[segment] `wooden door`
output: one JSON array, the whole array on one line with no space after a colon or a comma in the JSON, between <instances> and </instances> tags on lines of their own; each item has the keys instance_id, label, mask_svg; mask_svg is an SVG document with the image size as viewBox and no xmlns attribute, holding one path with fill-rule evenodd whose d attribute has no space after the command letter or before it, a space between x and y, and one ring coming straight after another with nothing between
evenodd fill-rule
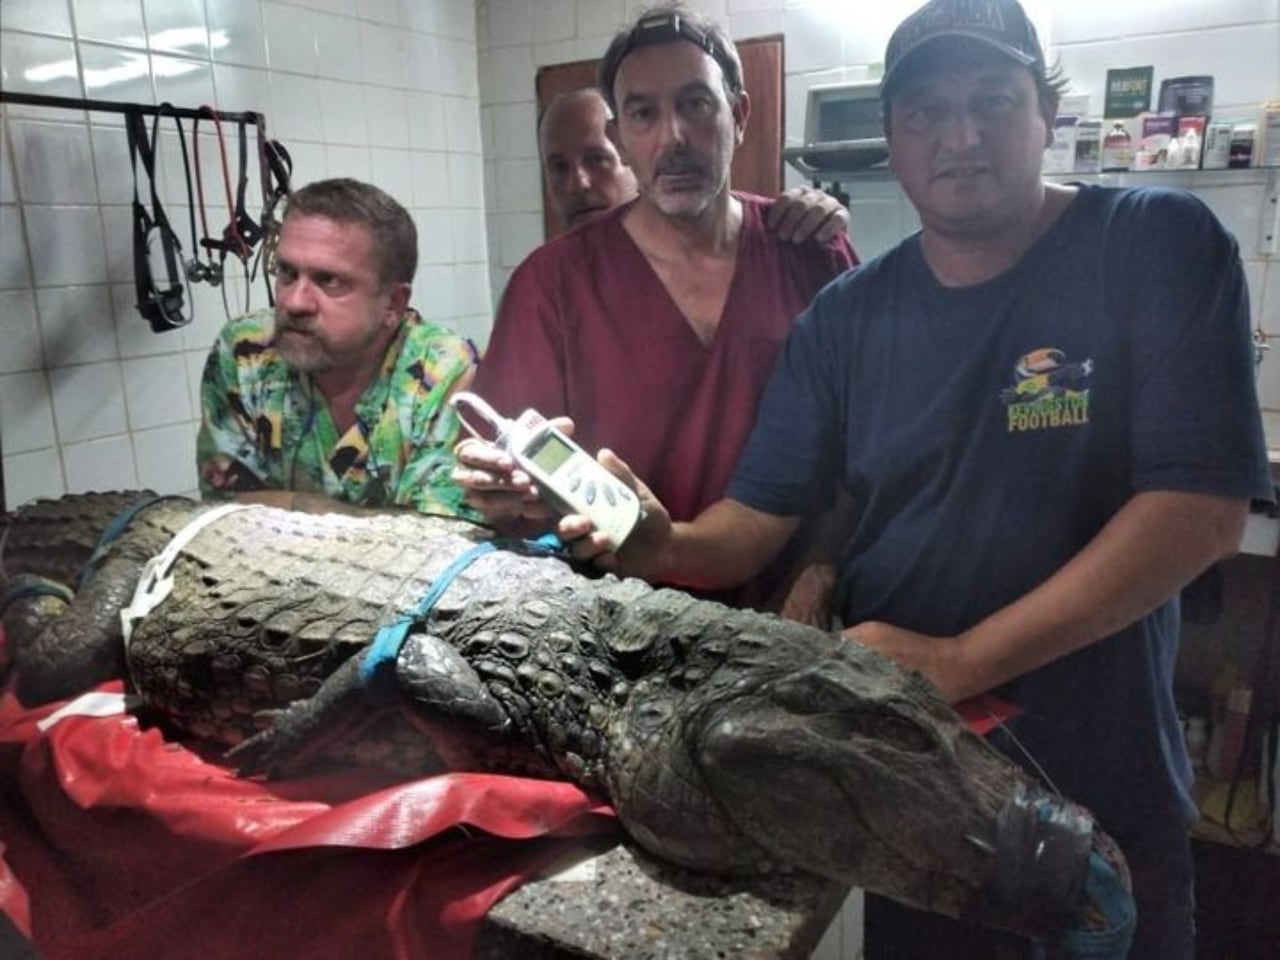
<instances>
[{"instance_id":1,"label":"wooden door","mask_svg":"<svg viewBox=\"0 0 1280 960\"><path fill-rule=\"evenodd\" d=\"M783 98L782 94L783 58L782 37L776 36L740 41L736 44L743 66L744 84L751 100L751 111L743 144L736 150L731 172L731 184L735 189L772 197L780 191L782 182L781 151L783 124ZM595 84L600 61L596 59L546 66L539 69L536 76L536 91L539 116L551 100L559 94ZM548 198L544 180L543 185L544 237L551 240L560 230Z\"/></svg>"}]
</instances>

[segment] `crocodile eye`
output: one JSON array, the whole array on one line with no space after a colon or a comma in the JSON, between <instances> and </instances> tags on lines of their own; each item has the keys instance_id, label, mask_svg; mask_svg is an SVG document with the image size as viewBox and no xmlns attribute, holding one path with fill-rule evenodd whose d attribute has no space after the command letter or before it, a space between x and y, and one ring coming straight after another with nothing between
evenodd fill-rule
<instances>
[{"instance_id":1,"label":"crocodile eye","mask_svg":"<svg viewBox=\"0 0 1280 960\"><path fill-rule=\"evenodd\" d=\"M639 706L632 715L632 721L636 730L641 733L653 732L667 723L673 710L669 704L657 702L651 702Z\"/></svg>"}]
</instances>

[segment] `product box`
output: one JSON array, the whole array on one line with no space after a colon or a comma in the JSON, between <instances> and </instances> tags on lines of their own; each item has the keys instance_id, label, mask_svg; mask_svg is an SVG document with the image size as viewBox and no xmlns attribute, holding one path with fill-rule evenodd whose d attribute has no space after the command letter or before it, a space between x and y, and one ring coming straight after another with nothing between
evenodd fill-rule
<instances>
[{"instance_id":1,"label":"product box","mask_svg":"<svg viewBox=\"0 0 1280 960\"><path fill-rule=\"evenodd\" d=\"M1102 121L1095 119L1082 119L1076 125L1074 172L1081 173L1096 173L1102 171Z\"/></svg>"},{"instance_id":2,"label":"product box","mask_svg":"<svg viewBox=\"0 0 1280 960\"><path fill-rule=\"evenodd\" d=\"M1172 114L1149 114L1142 119L1142 133L1134 160L1134 169L1157 169L1167 166L1169 145L1177 134L1177 117Z\"/></svg>"},{"instance_id":3,"label":"product box","mask_svg":"<svg viewBox=\"0 0 1280 960\"><path fill-rule=\"evenodd\" d=\"M1086 92L1079 92L1074 90L1063 94L1059 99L1058 108L1058 115L1074 115L1080 117L1085 117L1091 115L1091 95Z\"/></svg>"},{"instance_id":4,"label":"product box","mask_svg":"<svg viewBox=\"0 0 1280 960\"><path fill-rule=\"evenodd\" d=\"M1233 126L1231 137L1230 152L1228 167L1235 169L1248 168L1254 165L1254 159L1257 128L1256 123L1250 120L1236 122Z\"/></svg>"},{"instance_id":5,"label":"product box","mask_svg":"<svg viewBox=\"0 0 1280 960\"><path fill-rule=\"evenodd\" d=\"M1076 138L1076 128L1079 118L1073 115L1059 115L1054 121L1053 141L1045 150L1043 164L1043 172L1050 174L1072 173L1075 168Z\"/></svg>"},{"instance_id":6,"label":"product box","mask_svg":"<svg viewBox=\"0 0 1280 960\"><path fill-rule=\"evenodd\" d=\"M1211 75L1166 78L1161 84L1157 110L1161 113L1172 113L1181 117L1193 116L1207 117L1212 114L1214 91L1214 79Z\"/></svg>"},{"instance_id":7,"label":"product box","mask_svg":"<svg viewBox=\"0 0 1280 960\"><path fill-rule=\"evenodd\" d=\"M1202 169L1226 169L1229 163L1233 121L1213 119L1207 125L1205 131L1202 164Z\"/></svg>"},{"instance_id":8,"label":"product box","mask_svg":"<svg viewBox=\"0 0 1280 960\"><path fill-rule=\"evenodd\" d=\"M1262 145L1258 165L1272 167L1280 166L1280 101L1271 101L1263 105L1261 130L1262 136Z\"/></svg>"}]
</instances>

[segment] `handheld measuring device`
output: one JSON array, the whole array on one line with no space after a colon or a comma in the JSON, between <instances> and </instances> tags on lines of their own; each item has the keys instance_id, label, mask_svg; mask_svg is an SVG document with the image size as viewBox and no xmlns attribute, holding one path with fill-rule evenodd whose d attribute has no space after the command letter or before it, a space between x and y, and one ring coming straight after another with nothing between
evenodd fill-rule
<instances>
[{"instance_id":1,"label":"handheld measuring device","mask_svg":"<svg viewBox=\"0 0 1280 960\"><path fill-rule=\"evenodd\" d=\"M534 480L543 499L562 514L577 513L589 517L595 526L616 548L620 547L642 516L640 505L635 494L602 466L589 454L532 408L513 419L504 418L477 394L461 390L450 399L463 425L472 435L484 440L490 439L467 419L470 411L483 420L493 434L492 442L505 449Z\"/></svg>"}]
</instances>

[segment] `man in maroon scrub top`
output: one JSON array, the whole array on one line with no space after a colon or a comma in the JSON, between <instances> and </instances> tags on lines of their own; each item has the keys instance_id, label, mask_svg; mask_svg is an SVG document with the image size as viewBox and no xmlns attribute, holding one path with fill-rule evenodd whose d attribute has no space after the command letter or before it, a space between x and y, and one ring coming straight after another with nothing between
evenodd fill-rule
<instances>
[{"instance_id":1,"label":"man in maroon scrub top","mask_svg":"<svg viewBox=\"0 0 1280 960\"><path fill-rule=\"evenodd\" d=\"M794 319L821 287L857 261L846 234L824 242L790 243L765 228L769 199L730 191L728 180L734 149L742 140L750 110L737 51L721 29L695 14L673 7L646 14L615 37L601 65L601 84L614 115L611 132L638 181L640 197L597 216L533 252L511 276L473 389L508 417L531 406L547 417L566 415L573 419L575 440L590 451L609 446L647 480L674 517L688 520L723 494L751 426L760 395ZM459 445L456 478L468 491L470 500L497 528L515 530L519 519L547 516L530 498L528 479L497 449L472 440ZM725 599L759 604L781 582L779 570Z\"/></svg>"}]
</instances>

